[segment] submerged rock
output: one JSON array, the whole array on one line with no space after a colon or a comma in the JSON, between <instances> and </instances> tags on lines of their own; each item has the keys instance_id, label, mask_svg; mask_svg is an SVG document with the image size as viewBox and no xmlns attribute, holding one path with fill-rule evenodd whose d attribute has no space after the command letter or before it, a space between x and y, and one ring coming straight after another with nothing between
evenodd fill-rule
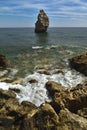
<instances>
[{"instance_id":1,"label":"submerged rock","mask_svg":"<svg viewBox=\"0 0 87 130\"><path fill-rule=\"evenodd\" d=\"M46 32L49 25L49 20L45 12L43 11L45 10L40 10L40 13L38 15L38 19L36 23L35 24L35 32L38 33L42 32Z\"/></svg>"},{"instance_id":2,"label":"submerged rock","mask_svg":"<svg viewBox=\"0 0 87 130\"><path fill-rule=\"evenodd\" d=\"M87 76L87 52L82 54L81 54L70 59L69 58L70 67L77 70L78 71L83 74Z\"/></svg>"}]
</instances>

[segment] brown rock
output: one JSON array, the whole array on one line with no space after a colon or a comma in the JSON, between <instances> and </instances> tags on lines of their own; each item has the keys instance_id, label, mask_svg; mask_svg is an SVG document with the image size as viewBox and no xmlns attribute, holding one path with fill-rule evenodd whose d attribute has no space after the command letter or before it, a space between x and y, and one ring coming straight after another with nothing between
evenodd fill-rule
<instances>
[{"instance_id":1,"label":"brown rock","mask_svg":"<svg viewBox=\"0 0 87 130\"><path fill-rule=\"evenodd\" d=\"M45 12L43 11L45 10L40 10L40 13L38 15L38 19L36 23L35 24L35 32L38 33L42 32L46 32L49 25L49 20Z\"/></svg>"},{"instance_id":2,"label":"brown rock","mask_svg":"<svg viewBox=\"0 0 87 130\"><path fill-rule=\"evenodd\" d=\"M34 111L37 110L38 110L36 106L31 103L27 102L24 102L21 104L20 105L18 101L15 97L15 96L11 90L8 91L0 90L0 130L20 130L22 126L23 121L26 115L33 115Z\"/></svg>"},{"instance_id":3,"label":"brown rock","mask_svg":"<svg viewBox=\"0 0 87 130\"><path fill-rule=\"evenodd\" d=\"M49 74L51 73L45 70L41 71L39 69L38 73L47 75L51 75Z\"/></svg>"},{"instance_id":4,"label":"brown rock","mask_svg":"<svg viewBox=\"0 0 87 130\"><path fill-rule=\"evenodd\" d=\"M66 109L62 110L61 110L59 114L59 119L60 121L58 125L58 130L87 130L87 119L84 118L72 113Z\"/></svg>"},{"instance_id":5,"label":"brown rock","mask_svg":"<svg viewBox=\"0 0 87 130\"><path fill-rule=\"evenodd\" d=\"M46 104L43 106L35 113L34 114L32 118L29 117L31 116L27 116L23 122L23 126L21 130L49 130L54 129L52 130L57 130L58 124L58 117L54 110L49 104Z\"/></svg>"},{"instance_id":6,"label":"brown rock","mask_svg":"<svg viewBox=\"0 0 87 130\"><path fill-rule=\"evenodd\" d=\"M67 89L56 83L52 81L46 83L46 87L49 92L49 93L53 100L52 100L51 104L54 108L57 113L59 113L60 110L66 108L70 110L71 112L76 113L77 113L78 110L83 108L86 107L87 107L87 102L86 104L87 100L87 84L85 87L84 85L78 86L74 88L69 88Z\"/></svg>"},{"instance_id":7,"label":"brown rock","mask_svg":"<svg viewBox=\"0 0 87 130\"><path fill-rule=\"evenodd\" d=\"M7 67L9 63L7 59L4 55L0 54L0 68L3 69Z\"/></svg>"},{"instance_id":8,"label":"brown rock","mask_svg":"<svg viewBox=\"0 0 87 130\"><path fill-rule=\"evenodd\" d=\"M14 84L22 84L23 82L23 78L20 78L15 80L11 83Z\"/></svg>"},{"instance_id":9,"label":"brown rock","mask_svg":"<svg viewBox=\"0 0 87 130\"><path fill-rule=\"evenodd\" d=\"M0 89L0 99L4 99L15 98L16 96L16 94L9 90L10 91Z\"/></svg>"},{"instance_id":10,"label":"brown rock","mask_svg":"<svg viewBox=\"0 0 87 130\"><path fill-rule=\"evenodd\" d=\"M29 79L29 83L33 84L31 83L37 83L39 82L35 79L31 79L30 81Z\"/></svg>"},{"instance_id":11,"label":"brown rock","mask_svg":"<svg viewBox=\"0 0 87 130\"><path fill-rule=\"evenodd\" d=\"M5 78L0 78L0 82L3 82L10 83L14 80L8 77L3 77Z\"/></svg>"},{"instance_id":12,"label":"brown rock","mask_svg":"<svg viewBox=\"0 0 87 130\"><path fill-rule=\"evenodd\" d=\"M85 118L87 118L87 107L79 110L78 110L77 114Z\"/></svg>"},{"instance_id":13,"label":"brown rock","mask_svg":"<svg viewBox=\"0 0 87 130\"><path fill-rule=\"evenodd\" d=\"M77 70L78 71L83 74L87 76L87 52L82 54L81 54L70 59L69 58L70 67Z\"/></svg>"}]
</instances>

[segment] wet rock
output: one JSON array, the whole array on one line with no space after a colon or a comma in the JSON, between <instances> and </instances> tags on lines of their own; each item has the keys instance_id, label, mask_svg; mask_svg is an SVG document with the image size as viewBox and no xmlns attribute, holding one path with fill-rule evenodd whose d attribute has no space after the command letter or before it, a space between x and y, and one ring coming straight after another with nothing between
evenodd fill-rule
<instances>
[{"instance_id":1,"label":"wet rock","mask_svg":"<svg viewBox=\"0 0 87 130\"><path fill-rule=\"evenodd\" d=\"M45 12L43 11L45 10L40 10L40 13L38 15L38 19L36 23L35 24L35 32L38 33L42 32L46 32L49 25L49 20Z\"/></svg>"},{"instance_id":2,"label":"wet rock","mask_svg":"<svg viewBox=\"0 0 87 130\"><path fill-rule=\"evenodd\" d=\"M9 90L10 91L0 89L0 99L1 99L5 98L3 99L15 98L16 96L16 94Z\"/></svg>"},{"instance_id":3,"label":"wet rock","mask_svg":"<svg viewBox=\"0 0 87 130\"><path fill-rule=\"evenodd\" d=\"M65 110L61 110L59 114L59 119L60 121L58 126L58 130L87 130L87 119L84 118L72 113L69 111L67 110L69 109L63 109Z\"/></svg>"},{"instance_id":4,"label":"wet rock","mask_svg":"<svg viewBox=\"0 0 87 130\"><path fill-rule=\"evenodd\" d=\"M83 108L83 109L78 110L77 114L80 116L81 116L87 119L87 108Z\"/></svg>"},{"instance_id":5,"label":"wet rock","mask_svg":"<svg viewBox=\"0 0 87 130\"><path fill-rule=\"evenodd\" d=\"M45 70L39 70L38 73L41 74L50 75L50 72L49 72Z\"/></svg>"},{"instance_id":6,"label":"wet rock","mask_svg":"<svg viewBox=\"0 0 87 130\"><path fill-rule=\"evenodd\" d=\"M86 86L82 85L78 87L78 86L74 88L65 88L58 84L52 81L50 81L46 83L46 87L49 93L52 98L52 102L51 103L57 113L59 113L59 110L62 109L66 108L70 110L71 112L76 113L78 113L76 112L80 109L84 109L82 108L87 107L87 102L86 104L87 100L87 84Z\"/></svg>"},{"instance_id":7,"label":"wet rock","mask_svg":"<svg viewBox=\"0 0 87 130\"><path fill-rule=\"evenodd\" d=\"M0 54L0 67L1 69L5 69L8 65L9 63L7 59L4 55Z\"/></svg>"},{"instance_id":8,"label":"wet rock","mask_svg":"<svg viewBox=\"0 0 87 130\"><path fill-rule=\"evenodd\" d=\"M8 77L3 77L5 78L1 78L0 81L1 82L12 83L13 81L14 80Z\"/></svg>"},{"instance_id":9,"label":"wet rock","mask_svg":"<svg viewBox=\"0 0 87 130\"><path fill-rule=\"evenodd\" d=\"M46 105L41 106L39 110L33 114L33 115L30 119L30 116L27 116L23 122L23 125L22 130L35 130L33 129L38 130L49 130L54 129L52 130L57 130L58 124L58 117L54 110L49 104L44 104Z\"/></svg>"},{"instance_id":10,"label":"wet rock","mask_svg":"<svg viewBox=\"0 0 87 130\"><path fill-rule=\"evenodd\" d=\"M11 83L14 84L22 84L23 82L23 78L20 78L15 80Z\"/></svg>"},{"instance_id":11,"label":"wet rock","mask_svg":"<svg viewBox=\"0 0 87 130\"><path fill-rule=\"evenodd\" d=\"M20 89L16 88L10 88L8 89L17 93L20 93Z\"/></svg>"},{"instance_id":12,"label":"wet rock","mask_svg":"<svg viewBox=\"0 0 87 130\"><path fill-rule=\"evenodd\" d=\"M29 82L30 84L34 83L38 83L39 82L35 79L30 79Z\"/></svg>"},{"instance_id":13,"label":"wet rock","mask_svg":"<svg viewBox=\"0 0 87 130\"><path fill-rule=\"evenodd\" d=\"M3 90L1 91L0 89L0 130L20 130L24 119L27 114L31 114L30 115L34 112L32 111L38 110L36 106L31 103L25 102L24 102L21 104L20 105L17 99L16 99L12 91L10 89L8 92Z\"/></svg>"},{"instance_id":14,"label":"wet rock","mask_svg":"<svg viewBox=\"0 0 87 130\"><path fill-rule=\"evenodd\" d=\"M82 54L81 54L70 59L69 58L70 67L77 70L78 71L83 74L87 76L87 52Z\"/></svg>"},{"instance_id":15,"label":"wet rock","mask_svg":"<svg viewBox=\"0 0 87 130\"><path fill-rule=\"evenodd\" d=\"M53 73L54 74L60 74L64 75L64 72L62 70L58 70Z\"/></svg>"},{"instance_id":16,"label":"wet rock","mask_svg":"<svg viewBox=\"0 0 87 130\"><path fill-rule=\"evenodd\" d=\"M0 125L5 127L9 127L12 126L15 120L14 121L14 117L10 117L8 116L4 117L6 116L2 117L0 115Z\"/></svg>"},{"instance_id":17,"label":"wet rock","mask_svg":"<svg viewBox=\"0 0 87 130\"><path fill-rule=\"evenodd\" d=\"M25 101L23 101L20 105L16 97L16 96L12 91L12 90L7 91L5 90L0 90L0 130L87 130L87 81L84 82L86 83L80 84L76 87L70 88L66 88L62 86L57 83L52 81L48 81L45 86L47 89L52 99L53 100L49 103L46 102L39 107L37 107L33 104L29 102Z\"/></svg>"},{"instance_id":18,"label":"wet rock","mask_svg":"<svg viewBox=\"0 0 87 130\"><path fill-rule=\"evenodd\" d=\"M50 92L48 93L52 96L50 97L54 97L55 93L58 92L59 93L64 91L66 89L57 83L53 81L48 81L46 84L46 89Z\"/></svg>"}]
</instances>

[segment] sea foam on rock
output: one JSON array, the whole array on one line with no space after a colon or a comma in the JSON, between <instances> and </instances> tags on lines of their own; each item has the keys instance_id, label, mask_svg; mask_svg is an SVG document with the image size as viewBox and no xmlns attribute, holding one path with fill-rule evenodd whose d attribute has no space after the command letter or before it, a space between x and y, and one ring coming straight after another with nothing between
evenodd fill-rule
<instances>
[{"instance_id":1,"label":"sea foam on rock","mask_svg":"<svg viewBox=\"0 0 87 130\"><path fill-rule=\"evenodd\" d=\"M12 91L0 90L0 129L3 130L10 130L8 129L15 130L47 130L51 129L56 130L72 130L70 129L77 130L87 130L87 110L86 112L87 106L87 85L86 83L73 88L66 88L52 81L49 81L45 86L49 92L50 96L51 94L53 101L52 99L51 103L46 103L42 104L38 109L34 104L27 102L22 102L20 105L17 99L16 100L15 95ZM84 111L85 112L85 116L81 113Z\"/></svg>"},{"instance_id":2,"label":"sea foam on rock","mask_svg":"<svg viewBox=\"0 0 87 130\"><path fill-rule=\"evenodd\" d=\"M51 71L50 74L51 75L44 74L42 69L42 73L40 69L40 74L39 72L38 74L39 71L38 71L33 74L27 76L23 79L19 79L14 81L12 81L8 78L2 79L2 82L0 82L0 88L2 88L4 90L8 90L9 88L16 92L16 90L20 90L16 93L16 96L19 100L20 104L23 101L29 101L36 105L36 106L40 106L43 103L47 101L51 101L51 100L48 95L47 92L46 88L45 87L46 82L51 81L52 81L56 82L65 87L74 87L78 84L80 84L83 80L84 82L85 77L83 75L79 75L79 73L75 71L71 71L67 69L68 70L62 70L63 73L56 73L55 75L53 71L53 75ZM11 81L11 83L7 83L4 81L8 81L7 82Z\"/></svg>"}]
</instances>

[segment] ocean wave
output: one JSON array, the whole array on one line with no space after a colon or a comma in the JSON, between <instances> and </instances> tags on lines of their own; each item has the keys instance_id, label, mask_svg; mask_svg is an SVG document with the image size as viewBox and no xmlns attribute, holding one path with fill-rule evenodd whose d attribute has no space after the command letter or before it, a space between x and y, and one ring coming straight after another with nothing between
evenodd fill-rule
<instances>
[{"instance_id":1,"label":"ocean wave","mask_svg":"<svg viewBox=\"0 0 87 130\"><path fill-rule=\"evenodd\" d=\"M39 49L43 48L43 46L32 46L32 49Z\"/></svg>"},{"instance_id":2,"label":"ocean wave","mask_svg":"<svg viewBox=\"0 0 87 130\"><path fill-rule=\"evenodd\" d=\"M46 101L49 101L50 103L51 100L48 95L46 90L45 85L47 81L54 81L60 84L65 87L74 87L79 84L82 83L82 82L86 77L75 71L68 69L62 69L64 70L59 70L51 71L51 74L49 75L43 74L36 72L34 74L28 75L28 76L24 78L22 85L18 84L13 85L13 84L10 83L0 82L0 88L4 90L8 90L9 88L13 88L20 89L20 93L16 93L16 95L20 103L23 101L27 101L31 102L37 106L39 106ZM33 78L33 81L36 81L31 83L30 82Z\"/></svg>"}]
</instances>

